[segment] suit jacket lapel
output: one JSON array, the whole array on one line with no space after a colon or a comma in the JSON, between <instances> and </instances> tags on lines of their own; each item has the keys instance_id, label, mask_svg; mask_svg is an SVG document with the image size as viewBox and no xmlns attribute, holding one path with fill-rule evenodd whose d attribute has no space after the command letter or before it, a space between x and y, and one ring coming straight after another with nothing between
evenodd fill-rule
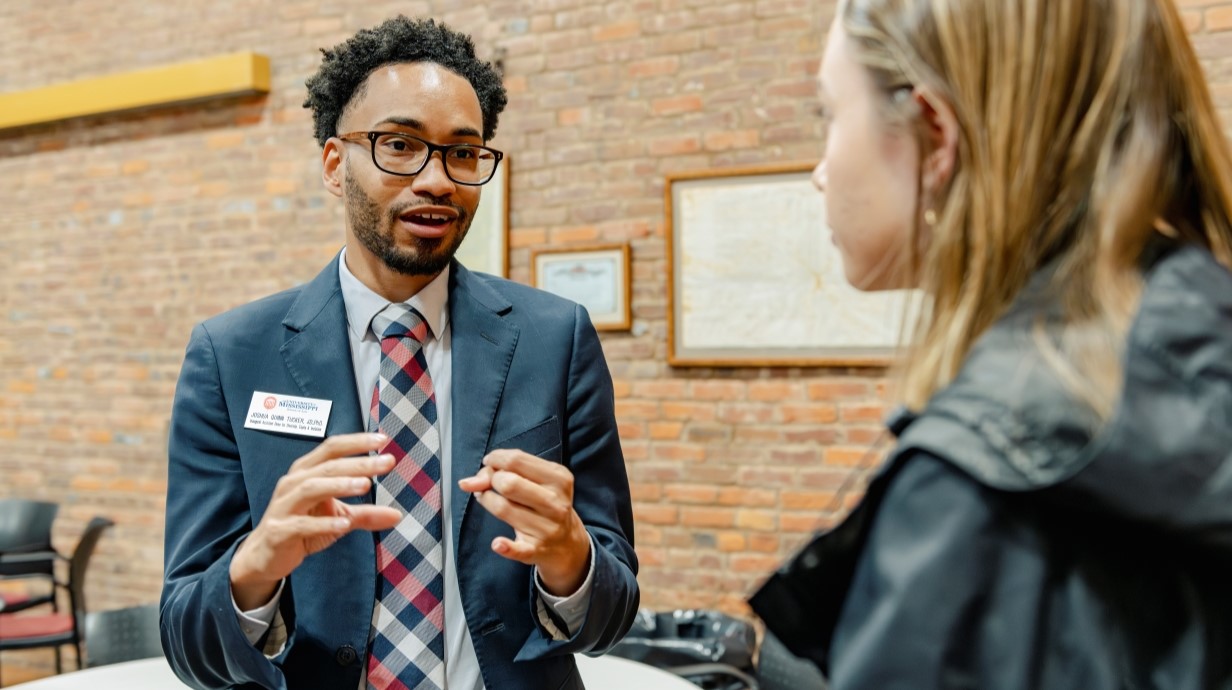
<instances>
[{"instance_id":1,"label":"suit jacket lapel","mask_svg":"<svg viewBox=\"0 0 1232 690\"><path fill-rule=\"evenodd\" d=\"M338 256L312 281L305 286L283 320L283 325L288 329L281 350L289 374L299 387L302 396L329 400L333 402L326 432L327 436L362 431L362 418L356 393L345 309L338 277Z\"/></svg>"},{"instance_id":2,"label":"suit jacket lapel","mask_svg":"<svg viewBox=\"0 0 1232 690\"><path fill-rule=\"evenodd\" d=\"M280 349L288 372L305 397L327 399L333 401L326 431L327 436L363 431L348 332L348 323L338 275L339 265L337 256L315 279L305 286L283 320L285 342ZM332 586L348 588L341 600L360 606L369 606L376 598L376 560L374 540L367 534L351 533L331 547L332 557L338 564ZM361 616L341 617L339 624L351 634L362 636L368 633L371 618L366 614ZM372 503L372 491L365 495L342 499L348 503Z\"/></svg>"},{"instance_id":3,"label":"suit jacket lapel","mask_svg":"<svg viewBox=\"0 0 1232 690\"><path fill-rule=\"evenodd\" d=\"M502 317L513 307L508 301L455 261L452 266L449 304L452 345L452 508L452 523L455 557L461 553L459 537L462 523L470 502L470 495L457 487L457 481L478 471L489 444L491 431L519 335L518 328Z\"/></svg>"}]
</instances>

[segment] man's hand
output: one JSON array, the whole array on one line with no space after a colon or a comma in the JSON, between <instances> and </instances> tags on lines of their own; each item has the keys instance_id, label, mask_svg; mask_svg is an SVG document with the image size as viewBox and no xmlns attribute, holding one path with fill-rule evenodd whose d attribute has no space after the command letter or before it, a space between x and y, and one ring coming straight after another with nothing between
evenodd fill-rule
<instances>
[{"instance_id":1,"label":"man's hand","mask_svg":"<svg viewBox=\"0 0 1232 690\"><path fill-rule=\"evenodd\" d=\"M338 498L366 495L372 487L372 476L387 473L394 465L393 455L368 456L369 452L384 447L389 438L381 434L358 433L331 437L294 462L286 474L279 479L270 503L259 524L237 549L229 569L232 592L239 610L251 610L268 602L280 582L302 563L307 556L323 550L353 529L380 530L393 528L402 519L401 513L395 508L346 504Z\"/></svg>"},{"instance_id":2,"label":"man's hand","mask_svg":"<svg viewBox=\"0 0 1232 690\"><path fill-rule=\"evenodd\" d=\"M563 466L517 450L495 450L484 458L483 467L476 475L459 481L460 488L475 495L475 499L489 512L515 529L515 540L499 537L492 542L493 551L506 558L537 567L545 589L555 596L568 596L576 592L585 579L590 556L590 538L573 507L573 474Z\"/></svg>"}]
</instances>

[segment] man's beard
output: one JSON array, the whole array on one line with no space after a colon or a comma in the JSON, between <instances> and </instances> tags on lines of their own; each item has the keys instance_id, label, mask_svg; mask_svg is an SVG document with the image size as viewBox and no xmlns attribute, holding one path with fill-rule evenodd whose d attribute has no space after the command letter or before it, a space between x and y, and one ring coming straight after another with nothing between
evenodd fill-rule
<instances>
[{"instance_id":1,"label":"man's beard","mask_svg":"<svg viewBox=\"0 0 1232 690\"><path fill-rule=\"evenodd\" d=\"M393 271L409 276L433 276L440 273L450 262L467 234L472 218L461 206L434 198L429 203L433 205L447 206L457 211L457 229L452 238L413 238L414 249L408 250L399 249L393 241L393 228L399 217L419 204L409 203L391 207L385 217L381 218L380 207L360 186L349 173L345 181L347 196L346 210L352 230L362 245Z\"/></svg>"}]
</instances>

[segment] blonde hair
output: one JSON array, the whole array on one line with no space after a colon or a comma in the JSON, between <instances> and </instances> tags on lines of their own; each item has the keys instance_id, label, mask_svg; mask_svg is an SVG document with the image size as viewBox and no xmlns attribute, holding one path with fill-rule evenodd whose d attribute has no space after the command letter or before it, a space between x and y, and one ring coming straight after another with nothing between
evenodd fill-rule
<instances>
[{"instance_id":1,"label":"blonde hair","mask_svg":"<svg viewBox=\"0 0 1232 690\"><path fill-rule=\"evenodd\" d=\"M886 94L885 109L893 121L919 126L919 110L913 99L892 99L892 93L912 86L943 100L955 112L960 128L954 174L943 189L921 189L919 216L937 217L924 244L918 235L910 245L925 247L911 261L916 281L930 301L914 330L901 378L899 396L916 409L954 378L976 339L1001 316L1035 273L1054 260L1056 268L1046 289L1063 304L1065 324L1059 337L1037 338L1042 351L1073 393L1106 419L1120 391L1122 344L1142 292L1141 261L1151 238L1162 232L1207 247L1222 264L1232 267L1232 161L1201 70L1172 0L844 0L839 16L858 60Z\"/></svg>"}]
</instances>

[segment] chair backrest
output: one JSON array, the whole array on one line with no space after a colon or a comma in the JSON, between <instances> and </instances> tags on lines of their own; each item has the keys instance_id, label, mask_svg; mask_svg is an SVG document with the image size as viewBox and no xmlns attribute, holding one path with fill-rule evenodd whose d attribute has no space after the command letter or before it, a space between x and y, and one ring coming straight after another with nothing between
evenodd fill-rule
<instances>
[{"instance_id":1,"label":"chair backrest","mask_svg":"<svg viewBox=\"0 0 1232 690\"><path fill-rule=\"evenodd\" d=\"M159 622L159 610L157 603L126 608L89 613L85 619L86 667L93 667L116 663L163 656L160 639Z\"/></svg>"},{"instance_id":2,"label":"chair backrest","mask_svg":"<svg viewBox=\"0 0 1232 690\"><path fill-rule=\"evenodd\" d=\"M105 530L115 524L112 520L100 516L96 516L90 520L83 532L81 537L70 558L68 583L73 612L80 622L85 613L86 606L84 594L85 577L89 563L99 540Z\"/></svg>"},{"instance_id":3,"label":"chair backrest","mask_svg":"<svg viewBox=\"0 0 1232 690\"><path fill-rule=\"evenodd\" d=\"M51 545L52 524L60 507L56 503L15 498L2 498L0 502L0 552L10 552L18 550L30 551L48 549Z\"/></svg>"},{"instance_id":4,"label":"chair backrest","mask_svg":"<svg viewBox=\"0 0 1232 690\"><path fill-rule=\"evenodd\" d=\"M54 576L54 551L52 547L52 526L59 508L56 503L15 498L0 499L0 553L8 556L0 565L0 575L10 576L31 575ZM47 554L47 558L32 558L35 553ZM29 554L26 558L13 558L14 554Z\"/></svg>"}]
</instances>

